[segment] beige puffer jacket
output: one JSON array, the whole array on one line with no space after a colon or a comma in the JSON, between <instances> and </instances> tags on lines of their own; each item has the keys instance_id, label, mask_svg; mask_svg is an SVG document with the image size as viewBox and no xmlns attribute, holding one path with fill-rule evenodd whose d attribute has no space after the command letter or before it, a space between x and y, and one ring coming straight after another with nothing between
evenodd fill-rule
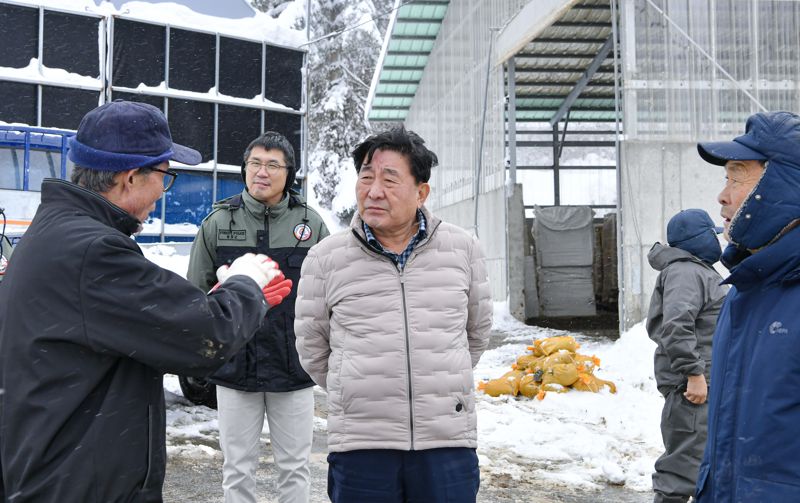
<instances>
[{"instance_id":1,"label":"beige puffer jacket","mask_svg":"<svg viewBox=\"0 0 800 503\"><path fill-rule=\"evenodd\" d=\"M447 447L477 447L473 368L488 344L492 317L492 305L484 259L478 241L462 229L437 219L424 208L429 235L414 249L402 273L390 259L374 251L365 241L361 219L356 213L350 229L333 235L311 248L303 265L296 304L295 332L301 364L313 380L328 391L328 440L330 452L364 449L418 450Z\"/></svg>"}]
</instances>

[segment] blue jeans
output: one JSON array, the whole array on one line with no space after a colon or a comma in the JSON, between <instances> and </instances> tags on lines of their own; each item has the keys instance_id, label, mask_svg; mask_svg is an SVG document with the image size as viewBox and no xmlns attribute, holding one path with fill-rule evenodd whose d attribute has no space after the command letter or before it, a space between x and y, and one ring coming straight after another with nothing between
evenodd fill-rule
<instances>
[{"instance_id":1,"label":"blue jeans","mask_svg":"<svg viewBox=\"0 0 800 503\"><path fill-rule=\"evenodd\" d=\"M329 453L328 494L333 503L474 503L479 489L480 475L476 450L471 448L442 448L417 451L383 450L361 450Z\"/></svg>"}]
</instances>

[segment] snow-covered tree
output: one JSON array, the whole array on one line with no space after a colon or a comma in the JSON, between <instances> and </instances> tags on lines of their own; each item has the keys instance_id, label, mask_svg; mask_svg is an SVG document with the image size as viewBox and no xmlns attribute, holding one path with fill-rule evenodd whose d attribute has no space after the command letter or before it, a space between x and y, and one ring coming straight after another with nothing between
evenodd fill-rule
<instances>
[{"instance_id":1,"label":"snow-covered tree","mask_svg":"<svg viewBox=\"0 0 800 503\"><path fill-rule=\"evenodd\" d=\"M279 16L290 4L311 1L310 39L308 61L309 96L308 101L308 169L317 173L314 191L320 204L334 211L343 222L349 221L354 211L354 197L336 197L341 192L352 193L353 169L349 151L369 134L369 126L363 117L372 76L379 56L384 33L388 24L394 0L251 0L253 6L275 17ZM298 5L293 5L295 12L300 12Z\"/></svg>"},{"instance_id":2,"label":"snow-covered tree","mask_svg":"<svg viewBox=\"0 0 800 503\"><path fill-rule=\"evenodd\" d=\"M337 197L339 183L354 180L346 170L353 170L349 151L369 133L369 127L363 116L370 84L380 51L393 0L312 0L311 25L311 40L318 40L310 45L309 62L310 89L309 126L309 169L318 171L317 182L313 188L321 204L327 205L344 221L348 221L354 210L353 198ZM351 192L354 188L342 186L340 190ZM339 33L324 39L319 38L335 33Z\"/></svg>"},{"instance_id":3,"label":"snow-covered tree","mask_svg":"<svg viewBox=\"0 0 800 503\"><path fill-rule=\"evenodd\" d=\"M295 0L251 0L252 5L257 9L268 14L272 17L275 18L279 17L284 10L295 2ZM305 19L301 18L298 18L298 22L296 28L305 28Z\"/></svg>"}]
</instances>

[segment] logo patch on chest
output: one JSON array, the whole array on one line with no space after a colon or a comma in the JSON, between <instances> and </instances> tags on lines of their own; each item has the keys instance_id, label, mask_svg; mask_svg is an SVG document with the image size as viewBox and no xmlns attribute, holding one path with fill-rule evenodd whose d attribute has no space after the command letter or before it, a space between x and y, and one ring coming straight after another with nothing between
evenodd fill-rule
<instances>
[{"instance_id":1,"label":"logo patch on chest","mask_svg":"<svg viewBox=\"0 0 800 503\"><path fill-rule=\"evenodd\" d=\"M309 240L312 236L312 229L308 225L304 223L299 223L294 228L293 233L296 239L300 241L305 241Z\"/></svg>"},{"instance_id":2,"label":"logo patch on chest","mask_svg":"<svg viewBox=\"0 0 800 503\"><path fill-rule=\"evenodd\" d=\"M778 334L788 334L789 330L783 326L782 322L776 321L769 325L768 332L773 335Z\"/></svg>"},{"instance_id":3,"label":"logo patch on chest","mask_svg":"<svg viewBox=\"0 0 800 503\"><path fill-rule=\"evenodd\" d=\"M234 230L218 229L218 240L235 241L245 241L247 238L246 234L246 230Z\"/></svg>"}]
</instances>

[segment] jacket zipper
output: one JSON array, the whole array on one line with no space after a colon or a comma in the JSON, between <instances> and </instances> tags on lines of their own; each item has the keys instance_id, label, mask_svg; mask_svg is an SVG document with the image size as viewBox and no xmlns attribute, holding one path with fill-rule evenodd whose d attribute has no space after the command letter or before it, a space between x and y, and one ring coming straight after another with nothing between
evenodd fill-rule
<instances>
[{"instance_id":1,"label":"jacket zipper","mask_svg":"<svg viewBox=\"0 0 800 503\"><path fill-rule=\"evenodd\" d=\"M414 423L413 400L412 370L411 366L410 349L410 341L408 325L408 317L406 301L404 271L399 269L399 276L401 287L401 291L403 310L404 325L405 339L408 380L409 410L409 425L411 448L412 452L414 449Z\"/></svg>"}]
</instances>

